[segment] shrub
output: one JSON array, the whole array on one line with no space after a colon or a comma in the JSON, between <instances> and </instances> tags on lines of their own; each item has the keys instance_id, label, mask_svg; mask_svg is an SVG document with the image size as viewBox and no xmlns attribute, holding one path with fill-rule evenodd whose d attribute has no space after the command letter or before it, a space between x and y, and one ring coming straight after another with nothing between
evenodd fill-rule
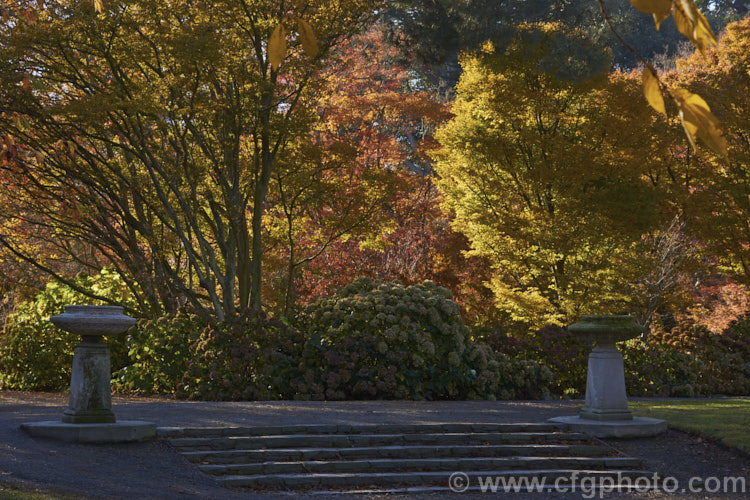
<instances>
[{"instance_id":1,"label":"shrub","mask_svg":"<svg viewBox=\"0 0 750 500\"><path fill-rule=\"evenodd\" d=\"M571 334L567 329L553 325L548 325L534 332L510 336L502 329L482 329L477 331L477 336L489 344L492 348L508 357L512 361L520 366L530 363L535 363L548 369L551 380L548 384L551 392L557 395L569 397L581 397L585 394L587 367L587 356L590 348L587 343Z\"/></svg>"},{"instance_id":2,"label":"shrub","mask_svg":"<svg viewBox=\"0 0 750 500\"><path fill-rule=\"evenodd\" d=\"M261 311L246 311L234 320L215 323L206 327L190 348L191 359L177 392L178 397L207 400L273 400L291 397L294 392L292 385L297 377L296 364L300 357L302 338L301 334L278 319L270 318Z\"/></svg>"},{"instance_id":3,"label":"shrub","mask_svg":"<svg viewBox=\"0 0 750 500\"><path fill-rule=\"evenodd\" d=\"M74 346L80 341L80 337L59 330L48 321L51 316L64 312L64 306L71 304L101 304L63 284L52 282L30 302L22 303L8 318L0 340L0 388L7 390L64 390L69 387ZM79 275L74 281L77 286L91 290L116 302L126 305L132 305L130 292L119 274L107 266L96 276ZM120 337L106 340L110 347L112 370L118 370L127 363L127 352L124 339Z\"/></svg>"},{"instance_id":4,"label":"shrub","mask_svg":"<svg viewBox=\"0 0 750 500\"><path fill-rule=\"evenodd\" d=\"M121 369L113 375L113 389L120 392L148 393L174 393L185 375L191 355L190 347L197 339L205 326L198 317L186 311L181 311L175 315L162 317L156 320L140 320L135 328L131 329L127 337L129 364Z\"/></svg>"},{"instance_id":5,"label":"shrub","mask_svg":"<svg viewBox=\"0 0 750 500\"><path fill-rule=\"evenodd\" d=\"M718 394L733 395L750 395L750 339L747 316L733 323L721 334L712 333L705 327L691 323L684 319L669 331L656 328L649 337L649 344L660 344L664 348L681 353L680 369L684 372L691 371L692 375L683 377L685 387L680 390L686 395L707 396ZM669 395L680 395L672 388ZM682 385L678 382L670 381L671 385Z\"/></svg>"},{"instance_id":6,"label":"shrub","mask_svg":"<svg viewBox=\"0 0 750 500\"><path fill-rule=\"evenodd\" d=\"M693 397L700 395L700 391L696 391L696 385L701 367L686 353L682 352L663 343L658 342L651 336L648 343L640 339L631 339L622 344L620 350L623 354L625 373L626 388L629 396Z\"/></svg>"},{"instance_id":7,"label":"shrub","mask_svg":"<svg viewBox=\"0 0 750 500\"><path fill-rule=\"evenodd\" d=\"M553 372L547 367L533 360L511 359L498 354L500 371L497 379L499 383L496 391L499 399L542 399L550 396L554 380Z\"/></svg>"},{"instance_id":8,"label":"shrub","mask_svg":"<svg viewBox=\"0 0 750 500\"><path fill-rule=\"evenodd\" d=\"M468 333L449 291L430 282L405 287L400 284L361 278L338 291L333 297L322 299L308 308L302 327L307 334L301 365L301 378L297 386L297 397L316 399L408 399L423 400L497 397L501 370L507 369L488 347L471 344Z\"/></svg>"}]
</instances>

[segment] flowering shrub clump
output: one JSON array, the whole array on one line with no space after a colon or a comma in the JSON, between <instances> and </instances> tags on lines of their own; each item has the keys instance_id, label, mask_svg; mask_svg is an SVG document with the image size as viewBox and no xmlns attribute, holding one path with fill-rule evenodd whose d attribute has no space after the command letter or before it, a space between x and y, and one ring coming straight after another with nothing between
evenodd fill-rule
<instances>
[{"instance_id":1,"label":"flowering shrub clump","mask_svg":"<svg viewBox=\"0 0 750 500\"><path fill-rule=\"evenodd\" d=\"M297 364L301 351L302 338L298 331L288 326L279 319L271 318L261 311L246 311L232 322L220 322L207 326L190 348L191 359L177 393L179 397L206 400L273 400L289 397L295 393L292 387L297 377Z\"/></svg>"},{"instance_id":2,"label":"flowering shrub clump","mask_svg":"<svg viewBox=\"0 0 750 500\"><path fill-rule=\"evenodd\" d=\"M554 373L548 368L533 360L519 359L512 359L507 355L495 351L490 347L480 342L475 341L470 344L467 350L467 357L471 366L476 367L477 377L473 380L471 390L468 395L468 399L500 399L504 400L519 399L540 399L549 397Z\"/></svg>"},{"instance_id":3,"label":"flowering shrub clump","mask_svg":"<svg viewBox=\"0 0 750 500\"><path fill-rule=\"evenodd\" d=\"M641 338L629 340L619 346L623 356L627 393L631 396L655 396L692 397L700 395L700 390L696 391L699 374L702 368L699 363L695 363L688 354L672 348L652 335L646 343Z\"/></svg>"},{"instance_id":4,"label":"flowering shrub clump","mask_svg":"<svg viewBox=\"0 0 750 500\"><path fill-rule=\"evenodd\" d=\"M721 334L716 334L699 325L684 321L667 331L657 326L645 341L639 338L620 343L619 349L623 356L627 394L632 396L696 397L718 395L750 395L750 318L744 318L735 322ZM592 347L559 326L546 326L538 331L513 337L501 330L477 329L476 335L498 352L498 360L503 357L515 363L523 363L531 360L550 370L553 375L549 385L553 394L565 397L582 397L585 393L588 353ZM533 373L521 376L523 366L517 365L507 371L512 375L501 376L500 381L515 380L515 398L536 397L532 394L524 396L519 382L535 380ZM527 393L534 388L530 381L526 386Z\"/></svg>"},{"instance_id":5,"label":"flowering shrub clump","mask_svg":"<svg viewBox=\"0 0 750 500\"><path fill-rule=\"evenodd\" d=\"M320 300L309 308L303 328L307 335L301 366L302 371L296 396L317 399L452 399L496 397L500 364L493 353L485 348L471 344L457 305L453 302L449 291L430 282L405 287L400 284L362 278L339 290L335 296Z\"/></svg>"}]
</instances>

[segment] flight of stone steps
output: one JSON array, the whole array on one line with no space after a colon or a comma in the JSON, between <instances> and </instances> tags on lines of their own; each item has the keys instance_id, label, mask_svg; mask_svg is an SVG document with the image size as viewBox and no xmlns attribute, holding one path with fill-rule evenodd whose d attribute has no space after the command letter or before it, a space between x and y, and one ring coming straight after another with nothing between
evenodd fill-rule
<instances>
[{"instance_id":1,"label":"flight of stone steps","mask_svg":"<svg viewBox=\"0 0 750 500\"><path fill-rule=\"evenodd\" d=\"M641 460L622 456L611 448L580 433L564 431L551 424L450 423L444 424L305 425L237 428L178 428L160 429L160 434L188 460L226 486L264 489L373 490L386 491L397 488L448 488L451 474L462 471L471 485L476 486L480 478L537 477L553 483L558 477L597 480L648 475L647 471L640 470Z\"/></svg>"}]
</instances>

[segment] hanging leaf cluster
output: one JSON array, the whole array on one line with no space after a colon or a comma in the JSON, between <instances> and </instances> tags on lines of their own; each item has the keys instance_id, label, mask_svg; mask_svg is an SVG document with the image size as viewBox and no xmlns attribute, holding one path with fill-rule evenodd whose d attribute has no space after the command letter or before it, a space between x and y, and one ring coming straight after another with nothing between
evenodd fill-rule
<instances>
[{"instance_id":1,"label":"hanging leaf cluster","mask_svg":"<svg viewBox=\"0 0 750 500\"><path fill-rule=\"evenodd\" d=\"M678 31L691 41L703 54L710 45L716 46L717 42L714 34L706 18L698 9L693 0L631 0L632 5L642 12L652 15L658 31L662 22L672 14Z\"/></svg>"},{"instance_id":2,"label":"hanging leaf cluster","mask_svg":"<svg viewBox=\"0 0 750 500\"><path fill-rule=\"evenodd\" d=\"M631 0L632 5L642 12L653 15L657 31L662 22L672 15L677 28L703 55L709 47L717 45L717 40L706 18L698 9L693 0ZM699 96L681 88L677 88L666 92L677 106L681 122L691 146L695 149L695 138L699 138L716 153L724 158L728 157L726 140L723 136L718 118L712 113L707 103ZM647 65L643 70L642 77L643 93L650 106L663 115L667 115L663 95L662 86L653 67Z\"/></svg>"},{"instance_id":3,"label":"hanging leaf cluster","mask_svg":"<svg viewBox=\"0 0 750 500\"><path fill-rule=\"evenodd\" d=\"M283 22L276 26L269 39L267 47L268 59L273 69L278 69L286 55L288 47L287 44L287 30ZM311 58L315 58L319 51L318 42L313 29L308 22L300 18L296 20L297 33L306 54Z\"/></svg>"}]
</instances>

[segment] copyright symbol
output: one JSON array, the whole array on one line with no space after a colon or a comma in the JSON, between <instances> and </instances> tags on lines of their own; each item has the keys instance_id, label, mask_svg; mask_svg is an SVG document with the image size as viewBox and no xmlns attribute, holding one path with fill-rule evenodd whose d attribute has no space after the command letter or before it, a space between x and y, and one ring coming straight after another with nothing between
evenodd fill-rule
<instances>
[{"instance_id":1,"label":"copyright symbol","mask_svg":"<svg viewBox=\"0 0 750 500\"><path fill-rule=\"evenodd\" d=\"M455 472L450 475L449 481L449 487L452 492L457 493L461 493L466 491L469 487L470 480L467 474L463 472Z\"/></svg>"}]
</instances>

